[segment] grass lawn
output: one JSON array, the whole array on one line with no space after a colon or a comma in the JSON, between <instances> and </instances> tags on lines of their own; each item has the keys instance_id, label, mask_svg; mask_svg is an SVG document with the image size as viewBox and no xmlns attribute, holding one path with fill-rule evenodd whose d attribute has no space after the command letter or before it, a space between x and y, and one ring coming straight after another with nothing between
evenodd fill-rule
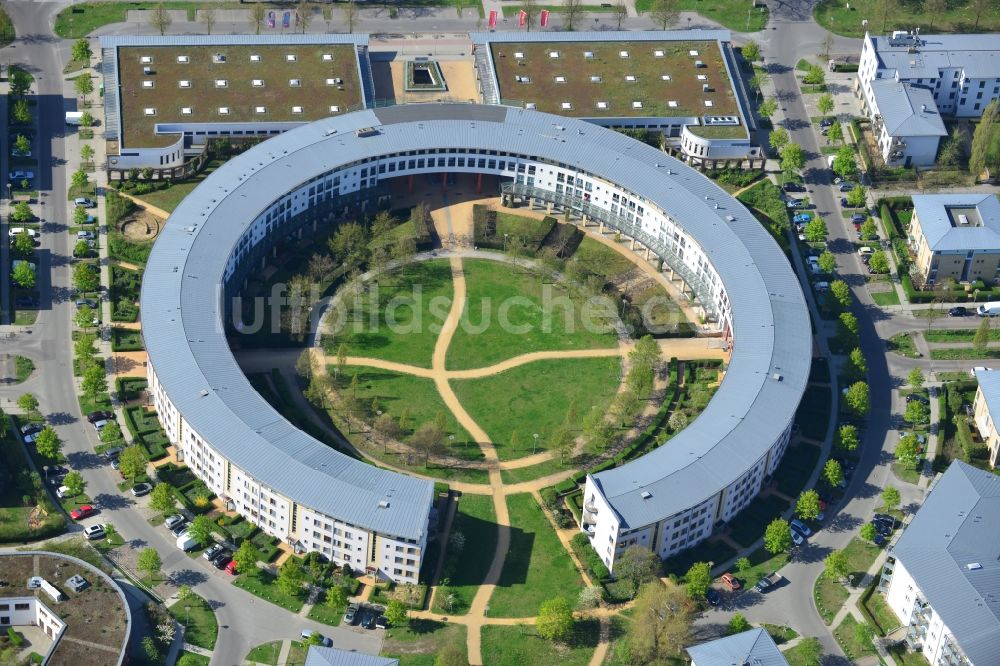
<instances>
[{"instance_id":1,"label":"grass lawn","mask_svg":"<svg viewBox=\"0 0 1000 666\"><path fill-rule=\"evenodd\" d=\"M35 370L35 362L26 356L16 356L14 359L14 372L16 376L16 380L18 384L26 380Z\"/></svg>"},{"instance_id":2,"label":"grass lawn","mask_svg":"<svg viewBox=\"0 0 1000 666\"><path fill-rule=\"evenodd\" d=\"M280 652L282 641L273 641L256 646L246 656L245 661L267 664L271 666L277 666L278 657Z\"/></svg>"},{"instance_id":3,"label":"grass lawn","mask_svg":"<svg viewBox=\"0 0 1000 666\"><path fill-rule=\"evenodd\" d=\"M574 623L573 637L565 644L556 643L539 637L532 625L489 625L482 628L482 654L484 663L494 666L520 666L524 664L560 664L560 666L583 666L588 664L598 641L599 633L598 622L594 620L579 620Z\"/></svg>"},{"instance_id":4,"label":"grass lawn","mask_svg":"<svg viewBox=\"0 0 1000 666\"><path fill-rule=\"evenodd\" d=\"M462 625L452 624L430 620L412 620L405 626L391 628L386 632L381 654L400 659L400 666L434 666L437 652L447 643L455 642L465 648L466 642L466 628Z\"/></svg>"},{"instance_id":5,"label":"grass lawn","mask_svg":"<svg viewBox=\"0 0 1000 666\"><path fill-rule=\"evenodd\" d=\"M563 462L557 456L538 464L507 470L501 470L501 478L504 484L511 485L534 480L574 468L578 466L577 459L570 458ZM539 439L541 444L541 436Z\"/></svg>"},{"instance_id":6,"label":"grass lawn","mask_svg":"<svg viewBox=\"0 0 1000 666\"><path fill-rule=\"evenodd\" d=\"M703 3L696 0L679 0L675 8L680 11L694 11L721 24L730 29L742 32L755 32L763 30L768 18L768 10L759 8L749 14L749 28L748 24L748 3L731 0L717 0L711 3ZM654 4L653 0L637 0L635 4L638 13L648 13Z\"/></svg>"},{"instance_id":7,"label":"grass lawn","mask_svg":"<svg viewBox=\"0 0 1000 666\"><path fill-rule=\"evenodd\" d=\"M843 550L847 559L848 569L852 578L860 578L873 564L878 556L882 549L873 543L868 542L855 536Z\"/></svg>"},{"instance_id":8,"label":"grass lawn","mask_svg":"<svg viewBox=\"0 0 1000 666\"><path fill-rule=\"evenodd\" d=\"M759 548L748 556L751 562L751 568L737 573L737 577L744 581L745 586L750 587L754 585L761 579L780 569L787 564L790 559L788 553L780 553L776 555L772 555L763 548Z\"/></svg>"},{"instance_id":9,"label":"grass lawn","mask_svg":"<svg viewBox=\"0 0 1000 666\"><path fill-rule=\"evenodd\" d=\"M903 465L897 462L892 463L891 468L894 475L901 480L908 483L914 484L918 483L923 465L923 459L920 459L915 468Z\"/></svg>"},{"instance_id":10,"label":"grass lawn","mask_svg":"<svg viewBox=\"0 0 1000 666\"><path fill-rule=\"evenodd\" d=\"M209 650L213 650L218 634L218 624L214 613L206 600L193 592L189 597L176 603L168 609L172 616L180 623L185 626L185 641L199 647Z\"/></svg>"},{"instance_id":11,"label":"grass lawn","mask_svg":"<svg viewBox=\"0 0 1000 666\"><path fill-rule=\"evenodd\" d=\"M864 606L871 615L875 622L877 629L880 634L884 635L902 624L899 619L889 606L883 596L875 590L864 602Z\"/></svg>"},{"instance_id":12,"label":"grass lawn","mask_svg":"<svg viewBox=\"0 0 1000 666\"><path fill-rule=\"evenodd\" d=\"M889 647L889 651L896 662L897 666L929 666L929 663L921 652L911 651L906 650L904 646Z\"/></svg>"},{"instance_id":13,"label":"grass lawn","mask_svg":"<svg viewBox=\"0 0 1000 666\"><path fill-rule=\"evenodd\" d=\"M222 161L214 160L206 165L204 169L190 179L179 181L164 189L142 194L134 194L137 198L151 205L162 209L168 212L173 212L183 199L217 168L221 165Z\"/></svg>"},{"instance_id":14,"label":"grass lawn","mask_svg":"<svg viewBox=\"0 0 1000 666\"><path fill-rule=\"evenodd\" d=\"M545 360L519 366L499 374L477 379L453 381L453 386L456 394L468 412L487 433L495 444L501 461L532 454L533 434L538 432L538 451L545 450L550 446L550 436L565 422L570 405L575 405L574 425L593 408L605 412L618 387L621 362L618 357L562 360ZM516 446L510 445L516 434Z\"/></svg>"},{"instance_id":15,"label":"grass lawn","mask_svg":"<svg viewBox=\"0 0 1000 666\"><path fill-rule=\"evenodd\" d=\"M342 620L346 607L341 607L333 608L325 603L316 603L310 610L307 616L308 618L327 625L334 626L338 626Z\"/></svg>"},{"instance_id":16,"label":"grass lawn","mask_svg":"<svg viewBox=\"0 0 1000 666\"><path fill-rule=\"evenodd\" d=\"M860 642L856 633L856 629L860 624L852 615L848 614L837 628L833 632L835 637L847 656L852 661L856 661L859 657L869 654L874 654L875 650L873 645L870 641Z\"/></svg>"},{"instance_id":17,"label":"grass lawn","mask_svg":"<svg viewBox=\"0 0 1000 666\"><path fill-rule=\"evenodd\" d=\"M968 360L985 358L992 359L1000 358L1000 347L989 348L981 352L971 346L967 347L940 349L932 349L930 353L931 359L936 360Z\"/></svg>"},{"instance_id":18,"label":"grass lawn","mask_svg":"<svg viewBox=\"0 0 1000 666\"><path fill-rule=\"evenodd\" d=\"M829 625L841 607L850 596L847 590L838 580L832 580L823 574L818 579L814 588L814 598L816 605L825 624Z\"/></svg>"},{"instance_id":19,"label":"grass lawn","mask_svg":"<svg viewBox=\"0 0 1000 666\"><path fill-rule=\"evenodd\" d=\"M891 337L887 343L887 349L903 356L911 358L915 358L919 357L914 340L914 333L901 333Z\"/></svg>"},{"instance_id":20,"label":"grass lawn","mask_svg":"<svg viewBox=\"0 0 1000 666\"><path fill-rule=\"evenodd\" d=\"M787 234L790 224L788 211L782 197L782 191L777 185L765 179L757 183L737 196L737 198L751 209L783 249L787 250L789 245Z\"/></svg>"},{"instance_id":21,"label":"grass lawn","mask_svg":"<svg viewBox=\"0 0 1000 666\"><path fill-rule=\"evenodd\" d=\"M459 326L452 341L447 358L448 369L467 369L487 366L515 356L533 351L602 348L613 347L617 341L613 328L617 315L599 307L584 307L589 299L571 293L559 285L508 264L489 260L465 260L463 264L467 282L467 303Z\"/></svg>"},{"instance_id":22,"label":"grass lawn","mask_svg":"<svg viewBox=\"0 0 1000 666\"><path fill-rule=\"evenodd\" d=\"M349 391L350 378L357 373L358 381L358 399L367 406L377 399L379 410L399 418L405 409L409 415L406 427L410 434L426 422L433 422L443 413L446 435L456 437L451 446L452 454L465 459L478 460L482 457L481 451L473 441L471 435L460 426L452 413L444 404L432 380L375 368L360 366L350 366L345 369L346 378L341 379L342 390Z\"/></svg>"},{"instance_id":23,"label":"grass lawn","mask_svg":"<svg viewBox=\"0 0 1000 666\"><path fill-rule=\"evenodd\" d=\"M931 14L924 11L922 3L901 3L893 5L887 20L883 23L876 10L877 0L824 0L815 7L814 18L824 28L840 35L859 38L865 36L861 19L870 18L869 30L876 34L884 35L898 29L909 30L920 28L922 33L933 34L945 32L994 32L1000 30L1000 14L988 7L983 13L975 30L976 16L968 1L949 2L944 12Z\"/></svg>"},{"instance_id":24,"label":"grass lawn","mask_svg":"<svg viewBox=\"0 0 1000 666\"><path fill-rule=\"evenodd\" d=\"M535 615L541 602L557 596L565 596L574 604L582 585L582 581L572 561L533 497L528 494L515 494L507 498L511 524L511 543L497 587L489 603L491 617L526 617Z\"/></svg>"},{"instance_id":25,"label":"grass lawn","mask_svg":"<svg viewBox=\"0 0 1000 666\"><path fill-rule=\"evenodd\" d=\"M777 625L764 623L760 627L765 629L778 646L798 637L799 633L786 625Z\"/></svg>"},{"instance_id":26,"label":"grass lawn","mask_svg":"<svg viewBox=\"0 0 1000 666\"><path fill-rule=\"evenodd\" d=\"M453 286L450 267L447 261L436 260L409 264L394 272L384 275L378 282L377 288L371 283L360 299L360 308L353 303L343 304L349 309L341 320L342 328L334 335L324 339L324 348L328 354L334 354L341 344L345 344L348 356L368 356L430 368L432 355L441 325L450 308L453 294Z\"/></svg>"},{"instance_id":27,"label":"grass lawn","mask_svg":"<svg viewBox=\"0 0 1000 666\"><path fill-rule=\"evenodd\" d=\"M440 613L458 615L466 613L479 586L485 578L492 561L497 538L497 530L492 496L467 494L460 498L451 533L461 533L465 538L465 549L457 554L449 550L445 561L442 577L450 580L448 587L437 590L433 610ZM443 604L448 592L454 596L452 608L447 610Z\"/></svg>"},{"instance_id":28,"label":"grass lawn","mask_svg":"<svg viewBox=\"0 0 1000 666\"><path fill-rule=\"evenodd\" d=\"M790 666L814 666L816 662L812 657L812 652L806 644L801 643L787 650L782 653L789 665Z\"/></svg>"},{"instance_id":29,"label":"grass lawn","mask_svg":"<svg viewBox=\"0 0 1000 666\"><path fill-rule=\"evenodd\" d=\"M947 343L972 342L976 332L975 328L967 329L932 329L924 332L924 337L927 342L940 343ZM994 341L1000 340L1000 329L989 328L989 340Z\"/></svg>"},{"instance_id":30,"label":"grass lawn","mask_svg":"<svg viewBox=\"0 0 1000 666\"><path fill-rule=\"evenodd\" d=\"M305 661L308 648L302 641L290 641L291 646L284 666L304 666Z\"/></svg>"},{"instance_id":31,"label":"grass lawn","mask_svg":"<svg viewBox=\"0 0 1000 666\"><path fill-rule=\"evenodd\" d=\"M582 263L587 269L603 276L611 282L621 278L626 274L638 268L629 258L588 235L582 241L572 256L572 260Z\"/></svg>"},{"instance_id":32,"label":"grass lawn","mask_svg":"<svg viewBox=\"0 0 1000 666\"><path fill-rule=\"evenodd\" d=\"M869 292L873 300L877 305L882 306L899 305L900 301L897 293L894 289L890 291L878 292Z\"/></svg>"},{"instance_id":33,"label":"grass lawn","mask_svg":"<svg viewBox=\"0 0 1000 666\"><path fill-rule=\"evenodd\" d=\"M186 664L193 666L207 666L210 662L210 658L202 655L184 650L181 650L178 660L180 663L180 659L184 659Z\"/></svg>"},{"instance_id":34,"label":"grass lawn","mask_svg":"<svg viewBox=\"0 0 1000 666\"><path fill-rule=\"evenodd\" d=\"M303 606L302 598L288 596L281 592L273 582L266 582L260 574L249 575L245 574L238 577L233 584L238 587L247 591L256 596L297 614Z\"/></svg>"}]
</instances>

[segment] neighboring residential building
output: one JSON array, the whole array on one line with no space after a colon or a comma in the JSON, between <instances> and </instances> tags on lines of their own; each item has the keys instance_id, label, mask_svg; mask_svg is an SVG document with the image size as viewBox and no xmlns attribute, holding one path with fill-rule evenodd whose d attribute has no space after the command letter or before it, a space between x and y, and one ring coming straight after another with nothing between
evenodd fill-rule
<instances>
[{"instance_id":1,"label":"neighboring residential building","mask_svg":"<svg viewBox=\"0 0 1000 666\"><path fill-rule=\"evenodd\" d=\"M871 82L873 106L872 111L872 127L885 165L906 167L930 166L935 163L940 138L948 135L930 90L888 79L883 79Z\"/></svg>"},{"instance_id":2,"label":"neighboring residential building","mask_svg":"<svg viewBox=\"0 0 1000 666\"><path fill-rule=\"evenodd\" d=\"M911 522L889 551L878 588L885 594L887 602L907 631L906 642L924 655L932 666L995 666L1000 663L1000 540L1000 477L957 460L939 477Z\"/></svg>"},{"instance_id":3,"label":"neighboring residential building","mask_svg":"<svg viewBox=\"0 0 1000 666\"><path fill-rule=\"evenodd\" d=\"M715 167L745 164L763 166L764 154L751 138L756 127L746 88L741 78L728 30L685 30L681 31L528 33L514 32L470 33L475 52L477 80L483 103L509 105L583 119L606 127L646 129L663 135L668 148L690 163Z\"/></svg>"},{"instance_id":4,"label":"neighboring residential building","mask_svg":"<svg viewBox=\"0 0 1000 666\"><path fill-rule=\"evenodd\" d=\"M978 381L978 385L973 405L974 413L974 421L980 437L989 450L989 464L995 468L1000 451L1000 434L997 427L997 419L1000 419L1000 371L980 370L975 375Z\"/></svg>"},{"instance_id":5,"label":"neighboring residential building","mask_svg":"<svg viewBox=\"0 0 1000 666\"><path fill-rule=\"evenodd\" d=\"M945 135L940 116L977 119L991 100L1000 98L1000 34L954 35L921 35L917 32L895 31L889 36L865 35L855 87L863 108L873 124L886 163L895 166L927 166L933 163L932 146L936 152L938 138Z\"/></svg>"},{"instance_id":6,"label":"neighboring residential building","mask_svg":"<svg viewBox=\"0 0 1000 666\"><path fill-rule=\"evenodd\" d=\"M756 628L747 631L691 647L685 649L691 660L691 666L788 666L788 663L768 633L764 629Z\"/></svg>"},{"instance_id":7,"label":"neighboring residential building","mask_svg":"<svg viewBox=\"0 0 1000 666\"><path fill-rule=\"evenodd\" d=\"M370 106L374 97L366 34L287 34L283 35L231 35L110 36L100 37L109 175L120 178L130 169L151 167L165 177L182 173L182 165L204 154L208 139L266 138L324 117L343 114Z\"/></svg>"},{"instance_id":8,"label":"neighboring residential building","mask_svg":"<svg viewBox=\"0 0 1000 666\"><path fill-rule=\"evenodd\" d=\"M329 647L312 646L308 650L304 666L398 666L400 659L383 657Z\"/></svg>"},{"instance_id":9,"label":"neighboring residential building","mask_svg":"<svg viewBox=\"0 0 1000 666\"><path fill-rule=\"evenodd\" d=\"M951 278L959 282L982 281L993 284L1000 276L1000 202L993 193L948 193L929 195L916 195L912 197L914 207L909 229L909 244L915 256L915 280L929 286Z\"/></svg>"}]
</instances>

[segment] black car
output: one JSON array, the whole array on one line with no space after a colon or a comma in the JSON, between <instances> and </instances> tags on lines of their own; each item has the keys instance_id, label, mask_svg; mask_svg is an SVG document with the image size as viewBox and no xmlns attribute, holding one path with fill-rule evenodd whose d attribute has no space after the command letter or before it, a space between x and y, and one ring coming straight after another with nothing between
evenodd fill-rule
<instances>
[{"instance_id":1,"label":"black car","mask_svg":"<svg viewBox=\"0 0 1000 666\"><path fill-rule=\"evenodd\" d=\"M388 629L389 625L387 618L383 615L379 615L375 620L375 627L382 629Z\"/></svg>"},{"instance_id":2,"label":"black car","mask_svg":"<svg viewBox=\"0 0 1000 666\"><path fill-rule=\"evenodd\" d=\"M948 314L951 317L963 317L968 315L968 309L962 306L958 306L949 309Z\"/></svg>"},{"instance_id":3,"label":"black car","mask_svg":"<svg viewBox=\"0 0 1000 666\"><path fill-rule=\"evenodd\" d=\"M929 399L921 394L916 393L912 393L907 395L905 399L907 403L914 402L914 401L922 403L925 405L929 405Z\"/></svg>"},{"instance_id":4,"label":"black car","mask_svg":"<svg viewBox=\"0 0 1000 666\"><path fill-rule=\"evenodd\" d=\"M806 188L802 184L795 182L788 182L783 185L784 192L805 192Z\"/></svg>"},{"instance_id":5,"label":"black car","mask_svg":"<svg viewBox=\"0 0 1000 666\"><path fill-rule=\"evenodd\" d=\"M721 598L717 590L713 588L709 588L706 592L706 598L709 604L713 606L718 606L721 600Z\"/></svg>"},{"instance_id":6,"label":"black car","mask_svg":"<svg viewBox=\"0 0 1000 666\"><path fill-rule=\"evenodd\" d=\"M232 556L226 552L221 553L223 554L218 555L211 561L214 567L220 571L225 569L228 564L232 561Z\"/></svg>"},{"instance_id":7,"label":"black car","mask_svg":"<svg viewBox=\"0 0 1000 666\"><path fill-rule=\"evenodd\" d=\"M880 534L876 533L876 534L873 540L876 545L880 546L884 546L887 542L886 538Z\"/></svg>"},{"instance_id":8,"label":"black car","mask_svg":"<svg viewBox=\"0 0 1000 666\"><path fill-rule=\"evenodd\" d=\"M845 181L839 184L839 190L842 192L849 192L854 189L855 185L850 182Z\"/></svg>"},{"instance_id":9,"label":"black car","mask_svg":"<svg viewBox=\"0 0 1000 666\"><path fill-rule=\"evenodd\" d=\"M886 538L887 538L891 535L893 531L889 524L882 522L878 522L874 521L872 522L878 534Z\"/></svg>"},{"instance_id":10,"label":"black car","mask_svg":"<svg viewBox=\"0 0 1000 666\"><path fill-rule=\"evenodd\" d=\"M115 416L113 412L107 411L95 411L87 414L87 419L89 423L93 424L99 421L104 420L114 420Z\"/></svg>"},{"instance_id":11,"label":"black car","mask_svg":"<svg viewBox=\"0 0 1000 666\"><path fill-rule=\"evenodd\" d=\"M374 612L367 612L362 615L361 621L361 626L366 629L370 630L375 628L375 623L376 621Z\"/></svg>"},{"instance_id":12,"label":"black car","mask_svg":"<svg viewBox=\"0 0 1000 666\"><path fill-rule=\"evenodd\" d=\"M891 528L895 528L899 521L893 516L886 514L876 514L873 518L873 522L878 522L888 524Z\"/></svg>"},{"instance_id":13,"label":"black car","mask_svg":"<svg viewBox=\"0 0 1000 666\"><path fill-rule=\"evenodd\" d=\"M835 119L831 118L827 117L828 118L823 118L820 123L820 126L826 128L824 127L829 127L833 125Z\"/></svg>"}]
</instances>

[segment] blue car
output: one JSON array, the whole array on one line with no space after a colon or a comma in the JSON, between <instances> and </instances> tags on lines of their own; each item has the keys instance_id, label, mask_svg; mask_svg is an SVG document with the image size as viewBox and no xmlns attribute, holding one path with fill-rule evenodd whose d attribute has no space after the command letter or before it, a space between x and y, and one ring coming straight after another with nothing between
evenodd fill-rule
<instances>
[{"instance_id":1,"label":"blue car","mask_svg":"<svg viewBox=\"0 0 1000 666\"><path fill-rule=\"evenodd\" d=\"M706 598L709 604L713 606L718 606L721 600L719 593L713 588L709 588L706 592Z\"/></svg>"},{"instance_id":2,"label":"blue car","mask_svg":"<svg viewBox=\"0 0 1000 666\"><path fill-rule=\"evenodd\" d=\"M793 219L794 223L798 224L803 223L808 223L811 219L811 215L808 213L797 213Z\"/></svg>"}]
</instances>

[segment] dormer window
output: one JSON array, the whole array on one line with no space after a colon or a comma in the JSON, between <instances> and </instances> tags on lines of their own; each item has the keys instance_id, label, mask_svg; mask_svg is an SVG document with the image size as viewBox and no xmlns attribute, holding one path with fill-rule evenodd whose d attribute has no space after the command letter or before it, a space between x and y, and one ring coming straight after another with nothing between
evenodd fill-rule
<instances>
[{"instance_id":1,"label":"dormer window","mask_svg":"<svg viewBox=\"0 0 1000 666\"><path fill-rule=\"evenodd\" d=\"M177 63L182 64L187 64L191 61L190 60L189 56L185 55L178 55L176 59Z\"/></svg>"},{"instance_id":2,"label":"dormer window","mask_svg":"<svg viewBox=\"0 0 1000 666\"><path fill-rule=\"evenodd\" d=\"M215 87L218 88L224 88L228 87L228 83L227 80L223 79L218 79L216 80L215 81Z\"/></svg>"}]
</instances>

